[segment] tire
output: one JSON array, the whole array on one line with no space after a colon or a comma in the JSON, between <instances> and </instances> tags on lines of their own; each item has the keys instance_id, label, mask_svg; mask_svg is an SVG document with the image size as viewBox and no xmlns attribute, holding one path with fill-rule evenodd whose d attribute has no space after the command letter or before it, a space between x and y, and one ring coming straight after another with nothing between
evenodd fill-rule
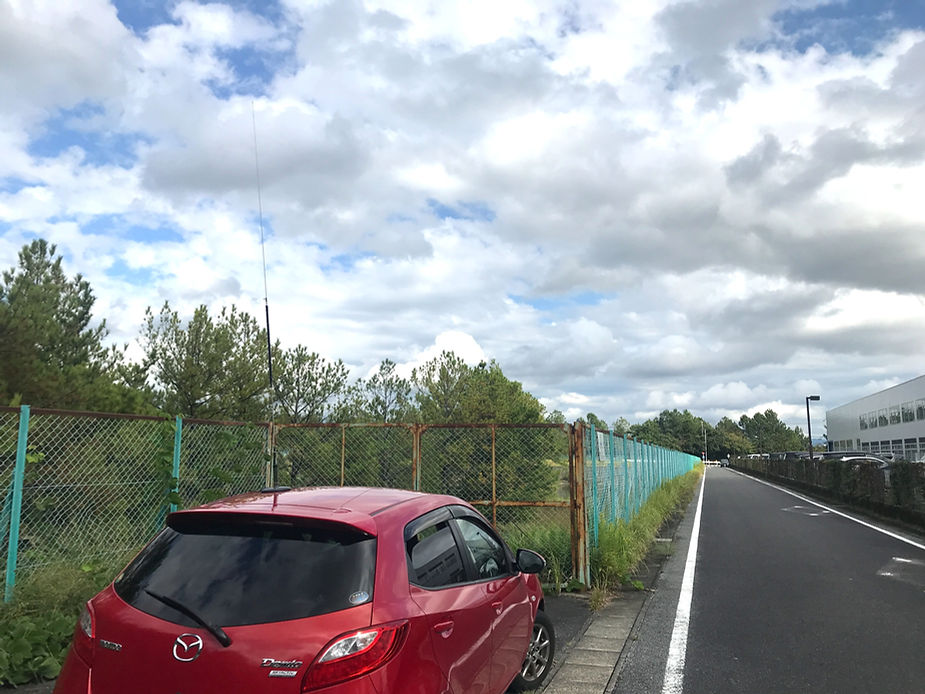
<instances>
[{"instance_id":1,"label":"tire","mask_svg":"<svg viewBox=\"0 0 925 694\"><path fill-rule=\"evenodd\" d=\"M555 634L552 622L548 616L542 611L538 611L533 627L531 641L522 668L509 687L509 691L516 692L527 691L539 688L551 669L555 652Z\"/></svg>"}]
</instances>

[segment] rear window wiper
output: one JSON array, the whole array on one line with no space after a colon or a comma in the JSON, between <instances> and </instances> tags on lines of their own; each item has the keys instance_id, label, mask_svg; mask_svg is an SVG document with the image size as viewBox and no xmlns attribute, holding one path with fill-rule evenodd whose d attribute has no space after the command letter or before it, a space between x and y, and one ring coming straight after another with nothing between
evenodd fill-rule
<instances>
[{"instance_id":1,"label":"rear window wiper","mask_svg":"<svg viewBox=\"0 0 925 694\"><path fill-rule=\"evenodd\" d=\"M231 645L232 641L225 631L219 626L210 623L192 609L172 598L155 592L145 588L145 593L192 619L210 632L223 647L227 647Z\"/></svg>"}]
</instances>

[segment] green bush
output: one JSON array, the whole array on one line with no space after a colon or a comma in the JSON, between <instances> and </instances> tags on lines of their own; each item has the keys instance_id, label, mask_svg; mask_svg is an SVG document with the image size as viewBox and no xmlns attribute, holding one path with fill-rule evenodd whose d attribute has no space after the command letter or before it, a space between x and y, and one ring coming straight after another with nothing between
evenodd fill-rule
<instances>
[{"instance_id":1,"label":"green bush","mask_svg":"<svg viewBox=\"0 0 925 694\"><path fill-rule=\"evenodd\" d=\"M104 563L89 563L79 567L59 565L37 569L17 584L14 601L0 604L0 686L16 685L56 678L59 674L80 612L85 602L106 585L131 557L124 557Z\"/></svg>"}]
</instances>

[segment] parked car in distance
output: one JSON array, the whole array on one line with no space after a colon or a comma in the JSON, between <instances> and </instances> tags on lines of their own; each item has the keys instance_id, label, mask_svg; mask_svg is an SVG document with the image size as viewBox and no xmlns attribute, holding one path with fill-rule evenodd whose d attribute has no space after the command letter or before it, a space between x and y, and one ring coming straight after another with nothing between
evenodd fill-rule
<instances>
[{"instance_id":1,"label":"parked car in distance","mask_svg":"<svg viewBox=\"0 0 925 694\"><path fill-rule=\"evenodd\" d=\"M729 466L729 462L728 458L722 458L719 462L720 466L723 467L727 467Z\"/></svg>"},{"instance_id":2,"label":"parked car in distance","mask_svg":"<svg viewBox=\"0 0 925 694\"><path fill-rule=\"evenodd\" d=\"M166 526L110 585L87 603L76 627L71 646L54 690L56 694L88 694L112 694L209 694L214 692L360 694L391 692L414 694L483 692L493 694L539 687L551 668L555 645L554 627L544 611L544 598L537 575L546 565L541 555L521 548L515 556L480 513L456 497L379 488L321 488L294 490L280 488L230 498L168 515Z\"/></svg>"}]
</instances>

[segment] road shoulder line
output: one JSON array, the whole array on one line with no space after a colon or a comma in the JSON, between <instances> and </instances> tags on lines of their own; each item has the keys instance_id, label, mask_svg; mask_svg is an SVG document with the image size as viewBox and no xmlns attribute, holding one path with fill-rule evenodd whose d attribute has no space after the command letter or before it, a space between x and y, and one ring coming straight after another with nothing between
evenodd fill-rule
<instances>
[{"instance_id":1,"label":"road shoulder line","mask_svg":"<svg viewBox=\"0 0 925 694\"><path fill-rule=\"evenodd\" d=\"M684 668L693 594L693 586L696 566L702 508L706 477L706 472L701 481L701 486L691 534L675 619L671 637L662 690L663 694L680 694L683 690Z\"/></svg>"}]
</instances>

